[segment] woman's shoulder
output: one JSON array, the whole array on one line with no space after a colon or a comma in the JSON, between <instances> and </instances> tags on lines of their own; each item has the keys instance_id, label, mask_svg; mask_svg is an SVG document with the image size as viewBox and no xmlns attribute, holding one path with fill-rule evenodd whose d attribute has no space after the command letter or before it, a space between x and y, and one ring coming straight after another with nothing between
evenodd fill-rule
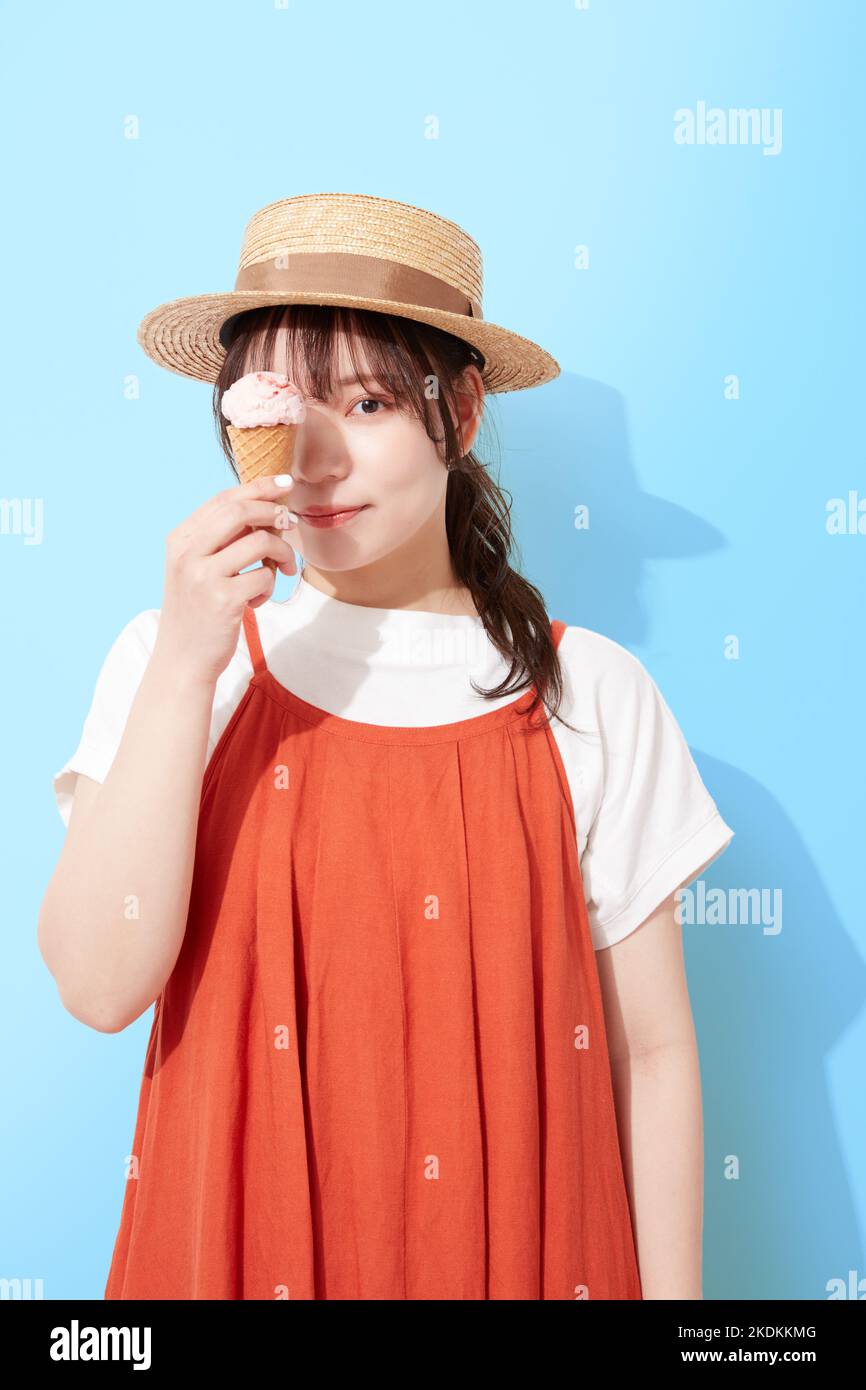
<instances>
[{"instance_id":1,"label":"woman's shoulder","mask_svg":"<svg viewBox=\"0 0 866 1390\"><path fill-rule=\"evenodd\" d=\"M159 610L142 610L123 624L105 652L95 683L91 688L90 704L79 730L79 745L53 776L54 795L64 824L69 825L77 773L82 773L99 782L104 781L117 750L136 691L152 652L158 627ZM93 680L90 671L83 671L81 681L85 688Z\"/></svg>"},{"instance_id":2,"label":"woman's shoulder","mask_svg":"<svg viewBox=\"0 0 866 1390\"><path fill-rule=\"evenodd\" d=\"M599 631L582 626L563 623L563 631L559 647L560 652L564 659L573 659L578 656L591 661L600 668L623 669L635 664L641 665L639 659L625 646Z\"/></svg>"},{"instance_id":3,"label":"woman's shoulder","mask_svg":"<svg viewBox=\"0 0 866 1390\"><path fill-rule=\"evenodd\" d=\"M558 648L563 679L563 698L559 712L562 718L597 737L610 754L625 752L626 758L644 756L648 759L661 753L688 768L691 763L686 737L664 694L643 661L622 644L596 630L567 624Z\"/></svg>"},{"instance_id":4,"label":"woman's shoulder","mask_svg":"<svg viewBox=\"0 0 866 1390\"><path fill-rule=\"evenodd\" d=\"M601 719L619 714L628 717L638 713L640 705L662 698L657 685L644 663L624 645L596 630L577 625L565 624L557 650L563 675L564 697L570 704L578 706L583 717L592 711Z\"/></svg>"},{"instance_id":5,"label":"woman's shoulder","mask_svg":"<svg viewBox=\"0 0 866 1390\"><path fill-rule=\"evenodd\" d=\"M558 644L564 681L561 717L577 727L577 733L553 723L572 788L588 913L594 945L599 949L620 941L645 920L659 904L719 856L735 834L723 820L691 754L683 730L644 663L620 643L596 631L569 624Z\"/></svg>"},{"instance_id":6,"label":"woman's shoulder","mask_svg":"<svg viewBox=\"0 0 866 1390\"><path fill-rule=\"evenodd\" d=\"M128 687L128 681L139 679L151 656L156 640L159 623L160 609L146 609L138 612L126 621L111 640L103 658L96 682L97 691L117 685L123 688Z\"/></svg>"},{"instance_id":7,"label":"woman's shoulder","mask_svg":"<svg viewBox=\"0 0 866 1390\"><path fill-rule=\"evenodd\" d=\"M114 641L114 645L122 649L133 648L152 650L155 643L159 625L161 610L157 608L150 608L139 611L126 621L124 625L120 628Z\"/></svg>"}]
</instances>

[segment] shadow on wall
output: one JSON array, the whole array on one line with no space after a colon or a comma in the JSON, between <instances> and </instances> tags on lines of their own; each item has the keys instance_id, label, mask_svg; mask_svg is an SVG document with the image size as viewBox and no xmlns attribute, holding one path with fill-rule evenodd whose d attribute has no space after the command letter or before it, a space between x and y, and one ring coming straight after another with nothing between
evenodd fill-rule
<instances>
[{"instance_id":1,"label":"shadow on wall","mask_svg":"<svg viewBox=\"0 0 866 1390\"><path fill-rule=\"evenodd\" d=\"M745 771L691 749L701 776L737 838L691 889L720 890L723 922L684 925L684 941L701 1056L705 1136L704 1299L827 1299L830 1282L866 1273L862 1238L828 1091L828 1056L863 1005L866 967L834 910L833 903L795 826L778 801ZM493 414L503 442L501 482L514 494L513 518L525 570L544 593L551 615L600 631L624 645L644 645L651 622L641 603L645 558L685 559L723 548L726 539L714 526L676 505L642 491L632 462L623 398L604 384L565 374L542 390L499 396ZM565 577L562 573L560 545L550 546L551 517L572 528L575 503L588 503L595 525L582 534ZM732 1155L739 1175L730 1177Z\"/></svg>"}]
</instances>

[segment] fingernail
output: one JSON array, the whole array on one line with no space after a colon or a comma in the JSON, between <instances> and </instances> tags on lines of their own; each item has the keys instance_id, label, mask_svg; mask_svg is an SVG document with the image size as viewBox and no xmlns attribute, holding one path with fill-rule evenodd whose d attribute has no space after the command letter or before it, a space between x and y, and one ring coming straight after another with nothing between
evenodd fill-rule
<instances>
[{"instance_id":1,"label":"fingernail","mask_svg":"<svg viewBox=\"0 0 866 1390\"><path fill-rule=\"evenodd\" d=\"M274 480L275 484L283 488L288 488L293 485L294 480L291 475L281 474L279 475L274 475Z\"/></svg>"}]
</instances>

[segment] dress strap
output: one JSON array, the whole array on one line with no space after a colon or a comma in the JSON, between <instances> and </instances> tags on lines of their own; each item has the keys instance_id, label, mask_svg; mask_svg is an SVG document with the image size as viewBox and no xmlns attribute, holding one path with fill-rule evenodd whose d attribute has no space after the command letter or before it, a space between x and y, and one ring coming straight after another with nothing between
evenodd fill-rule
<instances>
[{"instance_id":1,"label":"dress strap","mask_svg":"<svg viewBox=\"0 0 866 1390\"><path fill-rule=\"evenodd\" d=\"M565 622L561 620L553 619L550 625L555 650L558 649L559 644L567 626Z\"/></svg>"},{"instance_id":2,"label":"dress strap","mask_svg":"<svg viewBox=\"0 0 866 1390\"><path fill-rule=\"evenodd\" d=\"M244 609L242 618L247 645L255 674L261 674L267 670L263 652L255 610L246 605Z\"/></svg>"}]
</instances>

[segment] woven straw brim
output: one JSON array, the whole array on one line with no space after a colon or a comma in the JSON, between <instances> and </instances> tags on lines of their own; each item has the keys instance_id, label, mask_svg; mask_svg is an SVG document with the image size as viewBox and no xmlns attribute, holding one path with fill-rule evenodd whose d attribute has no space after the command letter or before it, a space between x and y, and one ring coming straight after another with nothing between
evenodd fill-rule
<instances>
[{"instance_id":1,"label":"woven straw brim","mask_svg":"<svg viewBox=\"0 0 866 1390\"><path fill-rule=\"evenodd\" d=\"M215 383L227 352L219 339L220 328L229 317L245 310L281 304L330 304L377 311L417 320L447 331L477 347L486 359L481 374L486 392L495 393L522 390L551 381L561 373L558 362L535 342L493 323L459 314L396 302L338 294L323 296L320 292L268 293L251 290L187 297L163 303L145 316L137 330L137 340L148 357L161 367L188 378Z\"/></svg>"}]
</instances>

